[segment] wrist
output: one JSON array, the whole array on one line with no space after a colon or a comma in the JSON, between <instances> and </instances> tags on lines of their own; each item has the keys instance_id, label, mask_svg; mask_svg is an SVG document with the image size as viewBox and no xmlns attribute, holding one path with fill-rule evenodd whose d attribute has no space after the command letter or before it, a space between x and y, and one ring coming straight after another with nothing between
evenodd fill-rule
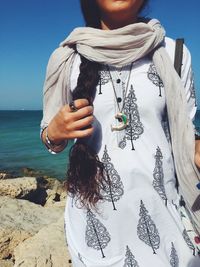
<instances>
[{"instance_id":1,"label":"wrist","mask_svg":"<svg viewBox=\"0 0 200 267\"><path fill-rule=\"evenodd\" d=\"M43 142L49 151L50 152L53 154L59 153L60 152L67 146L68 142L68 140L58 140L60 141L56 140L56 141L51 139L51 137L49 137L48 128L47 126L44 130L43 128L42 136L41 134L42 140Z\"/></svg>"},{"instance_id":2,"label":"wrist","mask_svg":"<svg viewBox=\"0 0 200 267\"><path fill-rule=\"evenodd\" d=\"M58 145L57 146L63 143L65 141L62 139L55 138L54 133L53 135L52 131L49 130L49 125L45 130L44 134L45 140L46 141L52 145L56 145L54 146Z\"/></svg>"}]
</instances>

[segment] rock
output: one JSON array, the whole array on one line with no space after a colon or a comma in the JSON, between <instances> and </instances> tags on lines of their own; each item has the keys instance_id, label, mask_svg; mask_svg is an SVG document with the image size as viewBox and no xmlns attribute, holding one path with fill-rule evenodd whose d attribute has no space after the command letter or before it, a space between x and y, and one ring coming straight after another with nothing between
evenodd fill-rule
<instances>
[{"instance_id":1,"label":"rock","mask_svg":"<svg viewBox=\"0 0 200 267\"><path fill-rule=\"evenodd\" d=\"M5 172L0 172L0 179L6 179L11 177L11 175Z\"/></svg>"},{"instance_id":2,"label":"rock","mask_svg":"<svg viewBox=\"0 0 200 267\"><path fill-rule=\"evenodd\" d=\"M52 205L56 202L57 201L55 200L60 201L60 196L53 190L49 189L46 191L47 195L46 200L45 207L48 206Z\"/></svg>"},{"instance_id":3,"label":"rock","mask_svg":"<svg viewBox=\"0 0 200 267\"><path fill-rule=\"evenodd\" d=\"M25 197L33 191L37 189L37 182L36 178L30 177L24 177L20 178L8 179L0 180L0 196L9 196L12 198L21 198Z\"/></svg>"},{"instance_id":4,"label":"rock","mask_svg":"<svg viewBox=\"0 0 200 267\"><path fill-rule=\"evenodd\" d=\"M60 218L56 223L53 223L43 228L34 236L28 239L16 247L14 251L14 256L15 262L14 267L30 267L34 266L41 267L70 267L70 258L65 240L64 231L64 218Z\"/></svg>"},{"instance_id":5,"label":"rock","mask_svg":"<svg viewBox=\"0 0 200 267\"><path fill-rule=\"evenodd\" d=\"M22 229L14 229L6 228L8 229L0 228L0 259L4 259L11 258L12 256L13 250L18 244L22 242L29 237L30 237L30 233L27 232Z\"/></svg>"},{"instance_id":6,"label":"rock","mask_svg":"<svg viewBox=\"0 0 200 267\"><path fill-rule=\"evenodd\" d=\"M20 172L21 176L36 177L40 176L43 174L39 171L28 167L23 167L25 168L22 168Z\"/></svg>"},{"instance_id":7,"label":"rock","mask_svg":"<svg viewBox=\"0 0 200 267\"><path fill-rule=\"evenodd\" d=\"M48 225L55 222L60 218L64 216L64 207L44 207L40 205L37 205L26 200L13 199L6 196L0 196L0 259L10 259L12 256L14 248L20 244L24 240L36 234L39 230Z\"/></svg>"},{"instance_id":8,"label":"rock","mask_svg":"<svg viewBox=\"0 0 200 267\"><path fill-rule=\"evenodd\" d=\"M53 205L65 205L67 194L67 192L63 192L60 194L53 190L49 189L46 191L47 195L46 200L45 207Z\"/></svg>"},{"instance_id":9,"label":"rock","mask_svg":"<svg viewBox=\"0 0 200 267\"><path fill-rule=\"evenodd\" d=\"M45 206L49 206L53 205L60 206L65 206L65 205L67 194L66 187L65 189L63 183L59 181L54 179L54 184L52 185L52 189L47 189L46 192L47 194Z\"/></svg>"},{"instance_id":10,"label":"rock","mask_svg":"<svg viewBox=\"0 0 200 267\"><path fill-rule=\"evenodd\" d=\"M12 260L0 260L0 267L14 267L14 264Z\"/></svg>"},{"instance_id":11,"label":"rock","mask_svg":"<svg viewBox=\"0 0 200 267\"><path fill-rule=\"evenodd\" d=\"M64 187L63 182L60 181L56 179L50 178L36 177L38 178L32 177L19 177L21 178L16 178L0 180L0 196L9 196L12 198L18 198L28 200L31 202L44 206L44 205L48 206L55 203L55 202L59 202L62 198L62 200L66 199L66 190Z\"/></svg>"}]
</instances>

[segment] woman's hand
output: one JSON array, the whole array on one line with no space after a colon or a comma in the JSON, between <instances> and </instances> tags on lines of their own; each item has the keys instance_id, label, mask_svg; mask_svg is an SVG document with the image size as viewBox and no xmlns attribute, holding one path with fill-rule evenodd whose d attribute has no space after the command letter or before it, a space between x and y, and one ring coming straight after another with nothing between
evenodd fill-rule
<instances>
[{"instance_id":1,"label":"woman's hand","mask_svg":"<svg viewBox=\"0 0 200 267\"><path fill-rule=\"evenodd\" d=\"M199 169L200 167L200 140L196 140L195 143L195 163Z\"/></svg>"},{"instance_id":2,"label":"woman's hand","mask_svg":"<svg viewBox=\"0 0 200 267\"><path fill-rule=\"evenodd\" d=\"M58 144L67 139L82 138L89 136L93 133L93 129L92 125L91 125L94 119L93 112L93 107L89 105L89 103L87 99L79 99L74 101L75 106L78 110L74 112L70 109L69 105L64 105L51 121L48 126L48 136L51 141L56 144ZM42 139L45 140L45 131L44 131Z\"/></svg>"}]
</instances>

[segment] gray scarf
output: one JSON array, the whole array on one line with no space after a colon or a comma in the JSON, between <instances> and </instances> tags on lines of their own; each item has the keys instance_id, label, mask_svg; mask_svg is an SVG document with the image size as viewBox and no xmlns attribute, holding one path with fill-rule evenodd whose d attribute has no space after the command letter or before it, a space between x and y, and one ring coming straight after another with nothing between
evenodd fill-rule
<instances>
[{"instance_id":1,"label":"gray scarf","mask_svg":"<svg viewBox=\"0 0 200 267\"><path fill-rule=\"evenodd\" d=\"M102 64L107 64L121 67L139 59L152 52L153 62L164 84L172 145L175 167L180 187L180 191L184 198L193 221L196 225L197 230L200 234L200 198L199 191L196 186L200 180L200 176L197 168L194 162L195 147L194 132L194 128L187 110L187 103L184 89L180 79L173 66L172 61L162 45L165 37L165 31L157 20L153 19L146 23L142 22L126 26L122 28L110 31L91 28L76 28L61 44L59 48L55 50L49 60L44 88L44 114L41 126L45 127L62 106L71 100L70 87L70 75L74 57L77 52L91 61L96 61Z\"/></svg>"}]
</instances>

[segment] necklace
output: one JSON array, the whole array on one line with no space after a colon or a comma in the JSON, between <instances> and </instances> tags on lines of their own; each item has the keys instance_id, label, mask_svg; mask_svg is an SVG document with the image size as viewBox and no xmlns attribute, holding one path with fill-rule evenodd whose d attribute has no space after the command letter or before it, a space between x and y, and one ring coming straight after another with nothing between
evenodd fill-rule
<instances>
[{"instance_id":1,"label":"necklace","mask_svg":"<svg viewBox=\"0 0 200 267\"><path fill-rule=\"evenodd\" d=\"M128 77L128 79L125 90L123 100L123 102L120 109L120 106L121 98L118 97L116 91L113 79L108 65L107 67L110 77L113 89L116 101L118 109L118 111L116 115L115 114L115 119L117 119L119 123L120 124L113 126L112 124L111 126L111 130L114 131L119 131L123 130L127 127L129 122L128 121L127 115L124 113L123 112L125 101L125 100L127 93L130 80L130 76L133 63L130 66ZM122 81L119 79L117 79L117 83L119 83Z\"/></svg>"}]
</instances>

